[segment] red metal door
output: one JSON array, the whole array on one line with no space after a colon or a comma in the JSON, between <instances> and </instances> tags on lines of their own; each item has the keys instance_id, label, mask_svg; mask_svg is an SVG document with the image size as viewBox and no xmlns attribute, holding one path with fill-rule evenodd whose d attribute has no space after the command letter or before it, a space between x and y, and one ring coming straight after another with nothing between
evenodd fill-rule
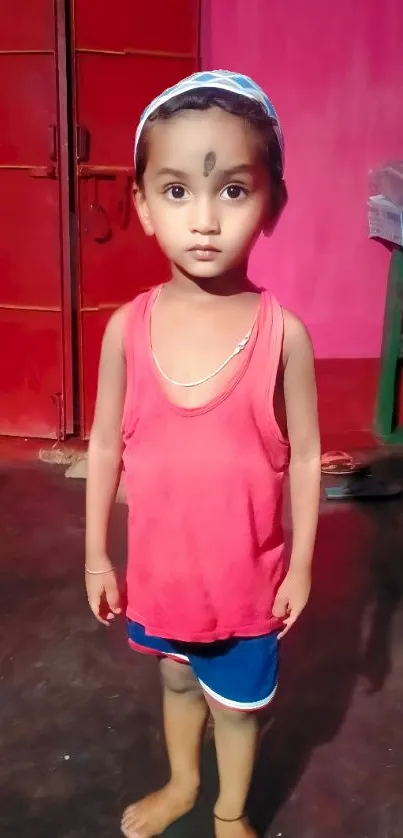
<instances>
[{"instance_id":1,"label":"red metal door","mask_svg":"<svg viewBox=\"0 0 403 838\"><path fill-rule=\"evenodd\" d=\"M130 190L133 167L133 139L137 121L146 104L163 89L196 69L198 64L199 0L152 0L148 3L130 0L72 0L72 38L74 50L75 84L74 106L76 123L76 191L78 212L77 261L79 298L78 311L80 342L80 421L83 436L88 436L92 420L101 336L107 320L114 309L163 278L166 266L154 242L144 236L132 211Z\"/></svg>"},{"instance_id":2,"label":"red metal door","mask_svg":"<svg viewBox=\"0 0 403 838\"><path fill-rule=\"evenodd\" d=\"M63 85L64 61L63 3L59 0L36 0L34 14L31 0L1 0L0 55L0 312L1 351L0 356L0 434L18 436L61 437L73 429L70 314L69 259L65 226L68 236L67 149L60 141L59 128L65 126L67 114L61 106Z\"/></svg>"}]
</instances>

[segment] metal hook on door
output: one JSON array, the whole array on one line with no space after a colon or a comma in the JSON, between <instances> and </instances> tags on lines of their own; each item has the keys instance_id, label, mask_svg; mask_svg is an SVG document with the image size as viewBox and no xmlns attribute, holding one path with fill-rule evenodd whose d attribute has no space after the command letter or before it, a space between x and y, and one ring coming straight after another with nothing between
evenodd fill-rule
<instances>
[{"instance_id":1,"label":"metal hook on door","mask_svg":"<svg viewBox=\"0 0 403 838\"><path fill-rule=\"evenodd\" d=\"M94 198L90 206L88 220L85 226L86 232L90 233L96 241L103 242L108 241L112 234L112 230L107 213L100 204L98 198L98 179L115 179L119 197L117 203L117 218L120 229L126 229L130 223L131 195L130 187L133 179L134 171L133 167L92 165L82 165L78 167L78 177L94 179L95 183L94 190Z\"/></svg>"},{"instance_id":2,"label":"metal hook on door","mask_svg":"<svg viewBox=\"0 0 403 838\"><path fill-rule=\"evenodd\" d=\"M93 199L90 205L85 225L85 232L91 235L94 240L99 243L105 243L111 238L112 232L108 216L105 209L99 204L98 187L98 180L95 176L93 179L94 190Z\"/></svg>"},{"instance_id":3,"label":"metal hook on door","mask_svg":"<svg viewBox=\"0 0 403 838\"><path fill-rule=\"evenodd\" d=\"M90 154L90 133L87 128L81 125L77 125L76 130L76 156L77 162L84 162L88 161Z\"/></svg>"}]
</instances>

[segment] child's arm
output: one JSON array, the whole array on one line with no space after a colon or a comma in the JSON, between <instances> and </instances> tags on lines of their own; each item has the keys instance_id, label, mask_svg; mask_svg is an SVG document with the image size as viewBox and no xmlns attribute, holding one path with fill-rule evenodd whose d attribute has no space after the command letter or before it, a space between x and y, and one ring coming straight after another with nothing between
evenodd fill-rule
<instances>
[{"instance_id":1,"label":"child's arm","mask_svg":"<svg viewBox=\"0 0 403 838\"><path fill-rule=\"evenodd\" d=\"M321 467L320 460L320 441L317 410L317 399L313 352L309 335L300 320L285 312L284 351L284 391L288 436L291 450L289 471L293 538L290 566L287 576L277 595L273 612L277 617L284 617L285 628L282 636L288 632L304 608L308 600L311 584L311 566L316 534L319 508Z\"/></svg>"},{"instance_id":2,"label":"child's arm","mask_svg":"<svg viewBox=\"0 0 403 838\"><path fill-rule=\"evenodd\" d=\"M86 585L88 598L91 609L98 620L107 625L109 620L120 611L120 598L116 576L107 554L107 538L110 513L115 497L121 471L122 444L121 427L126 381L126 369L123 348L123 336L126 306L113 315L107 326L103 340L99 370L98 388L94 420L90 438L88 453L86 539Z\"/></svg>"}]
</instances>

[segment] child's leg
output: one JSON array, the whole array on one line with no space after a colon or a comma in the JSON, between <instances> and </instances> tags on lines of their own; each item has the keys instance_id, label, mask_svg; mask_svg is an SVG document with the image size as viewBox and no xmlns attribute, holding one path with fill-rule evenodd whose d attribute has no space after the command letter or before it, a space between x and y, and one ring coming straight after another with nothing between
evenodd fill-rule
<instances>
[{"instance_id":1,"label":"child's leg","mask_svg":"<svg viewBox=\"0 0 403 838\"><path fill-rule=\"evenodd\" d=\"M164 725L166 742L171 772L171 783L181 790L189 792L194 799L198 794L200 782L200 748L208 713L208 707L199 684L190 667L167 660L162 663L164 691Z\"/></svg>"},{"instance_id":2,"label":"child's leg","mask_svg":"<svg viewBox=\"0 0 403 838\"><path fill-rule=\"evenodd\" d=\"M220 785L220 793L215 807L216 821L216 832L217 838L252 838L255 834L244 818L246 803L251 781L256 751L258 732L258 726L256 716L252 713L227 709L211 702L211 711L214 717L215 725L215 737Z\"/></svg>"},{"instance_id":3,"label":"child's leg","mask_svg":"<svg viewBox=\"0 0 403 838\"><path fill-rule=\"evenodd\" d=\"M126 838L150 838L163 832L166 828L193 808L197 797L200 783L200 746L208 711L207 705L200 687L189 666L182 665L166 658L161 664L164 694L164 724L167 748L171 772L171 778L166 787L125 810L122 822L122 831Z\"/></svg>"}]
</instances>

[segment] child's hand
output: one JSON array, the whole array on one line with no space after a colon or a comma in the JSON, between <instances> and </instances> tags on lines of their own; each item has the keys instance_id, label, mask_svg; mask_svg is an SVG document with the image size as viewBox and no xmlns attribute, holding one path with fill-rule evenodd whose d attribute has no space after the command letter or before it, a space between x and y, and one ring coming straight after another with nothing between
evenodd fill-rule
<instances>
[{"instance_id":1,"label":"child's hand","mask_svg":"<svg viewBox=\"0 0 403 838\"><path fill-rule=\"evenodd\" d=\"M121 614L120 594L116 575L106 554L97 558L88 563L88 567L94 567L94 570L105 570L103 573L92 574L86 571L86 587L89 605L94 615L98 621L104 625L109 626L115 615Z\"/></svg>"},{"instance_id":2,"label":"child's hand","mask_svg":"<svg viewBox=\"0 0 403 838\"><path fill-rule=\"evenodd\" d=\"M283 620L285 628L279 635L279 639L285 636L294 624L304 609L308 601L311 587L311 576L310 569L295 569L291 568L277 593L273 608L273 615L278 618Z\"/></svg>"}]
</instances>

